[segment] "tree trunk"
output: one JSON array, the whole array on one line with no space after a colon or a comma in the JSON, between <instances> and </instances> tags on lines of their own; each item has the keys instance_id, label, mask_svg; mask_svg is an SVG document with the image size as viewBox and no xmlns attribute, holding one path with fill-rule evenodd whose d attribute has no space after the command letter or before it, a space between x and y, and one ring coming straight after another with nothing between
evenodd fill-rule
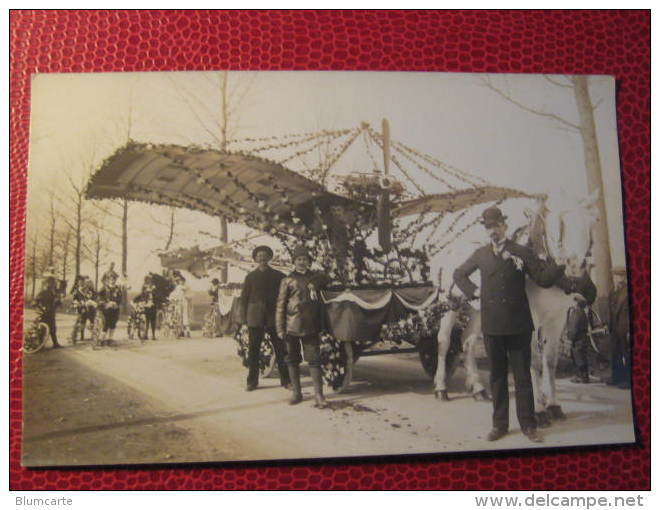
<instances>
[{"instance_id":1,"label":"tree trunk","mask_svg":"<svg viewBox=\"0 0 660 510\"><path fill-rule=\"evenodd\" d=\"M33 246L32 261L32 281L31 298L32 303L35 298L36 283L37 275L37 238L36 235Z\"/></svg>"},{"instance_id":2,"label":"tree trunk","mask_svg":"<svg viewBox=\"0 0 660 510\"><path fill-rule=\"evenodd\" d=\"M127 230L128 208L128 202L126 198L123 201L122 230L122 276L127 275ZM127 288L123 286L122 312L126 313L128 309L127 296Z\"/></svg>"},{"instance_id":3,"label":"tree trunk","mask_svg":"<svg viewBox=\"0 0 660 510\"><path fill-rule=\"evenodd\" d=\"M221 88L222 98L221 113L222 117L221 128L221 150L226 152L227 142L228 108L227 101L227 82L228 74L226 70L222 75L222 81ZM223 243L228 243L228 224L225 216L220 216L220 238ZM228 264L225 264L221 270L220 275L221 282L226 283L228 279Z\"/></svg>"},{"instance_id":4,"label":"tree trunk","mask_svg":"<svg viewBox=\"0 0 660 510\"><path fill-rule=\"evenodd\" d=\"M82 195L78 194L76 206L76 228L75 233L76 237L75 258L75 279L80 275L81 253L82 231L81 233L82 225Z\"/></svg>"},{"instance_id":5,"label":"tree trunk","mask_svg":"<svg viewBox=\"0 0 660 510\"><path fill-rule=\"evenodd\" d=\"M594 281L598 290L597 310L603 319L608 320L609 312L607 304L607 299L613 287L611 265L612 267L607 214L605 205L604 190L593 109L589 93L587 76L575 76L573 78L575 96L580 120L580 132L582 139L589 194L598 189L599 196L597 204L600 220L596 224L594 230L594 238L593 253L595 268Z\"/></svg>"},{"instance_id":6,"label":"tree trunk","mask_svg":"<svg viewBox=\"0 0 660 510\"><path fill-rule=\"evenodd\" d=\"M98 284L100 265L100 255L101 245L100 238L100 234L97 230L96 236L95 255L94 261L95 271L95 288L98 289Z\"/></svg>"},{"instance_id":7,"label":"tree trunk","mask_svg":"<svg viewBox=\"0 0 660 510\"><path fill-rule=\"evenodd\" d=\"M170 247L173 240L175 224L175 209L173 206L171 209L170 225L169 234L164 250L167 251Z\"/></svg>"}]
</instances>

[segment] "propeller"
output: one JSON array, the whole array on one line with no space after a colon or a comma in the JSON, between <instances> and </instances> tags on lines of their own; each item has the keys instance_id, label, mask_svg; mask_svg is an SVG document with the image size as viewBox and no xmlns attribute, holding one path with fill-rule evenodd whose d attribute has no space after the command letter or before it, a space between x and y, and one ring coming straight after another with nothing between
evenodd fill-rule
<instances>
[{"instance_id":1,"label":"propeller","mask_svg":"<svg viewBox=\"0 0 660 510\"><path fill-rule=\"evenodd\" d=\"M391 214L390 195L389 191L393 182L389 177L390 147L390 135L389 122L383 118L382 125L384 167L383 174L379 181L381 192L378 201L377 208L378 241L382 250L387 254L391 249Z\"/></svg>"}]
</instances>

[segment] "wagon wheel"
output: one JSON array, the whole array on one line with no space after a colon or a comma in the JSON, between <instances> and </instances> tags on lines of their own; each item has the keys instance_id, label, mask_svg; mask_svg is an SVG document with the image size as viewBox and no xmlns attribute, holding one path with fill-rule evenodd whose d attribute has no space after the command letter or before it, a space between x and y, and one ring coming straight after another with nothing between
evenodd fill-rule
<instances>
[{"instance_id":1,"label":"wagon wheel","mask_svg":"<svg viewBox=\"0 0 660 510\"><path fill-rule=\"evenodd\" d=\"M346 354L341 341L336 340L327 330L320 333L320 360L323 376L323 380L336 391L342 388L347 365ZM357 355L353 357L357 360Z\"/></svg>"},{"instance_id":2,"label":"wagon wheel","mask_svg":"<svg viewBox=\"0 0 660 510\"><path fill-rule=\"evenodd\" d=\"M30 354L35 353L41 349L45 345L46 339L49 334L49 329L48 325L42 322L34 322L26 332L24 336L23 348L23 352Z\"/></svg>"},{"instance_id":3,"label":"wagon wheel","mask_svg":"<svg viewBox=\"0 0 660 510\"><path fill-rule=\"evenodd\" d=\"M262 341L260 350L259 367L261 376L265 378L269 377L273 377L277 365L276 361L276 357L270 341L270 334L265 333L264 341Z\"/></svg>"},{"instance_id":4,"label":"wagon wheel","mask_svg":"<svg viewBox=\"0 0 660 510\"><path fill-rule=\"evenodd\" d=\"M438 364L438 345L435 337L433 336L421 338L417 345L421 364L426 374L433 379L436 373Z\"/></svg>"},{"instance_id":5,"label":"wagon wheel","mask_svg":"<svg viewBox=\"0 0 660 510\"><path fill-rule=\"evenodd\" d=\"M438 347L436 335L422 338L418 343L418 350L422 366L425 372L431 379L435 379L438 363ZM461 341L462 333L462 329L456 327L452 330L450 347L447 352L445 361L446 365L446 377L448 381L451 378L460 360L460 355L462 348Z\"/></svg>"},{"instance_id":6,"label":"wagon wheel","mask_svg":"<svg viewBox=\"0 0 660 510\"><path fill-rule=\"evenodd\" d=\"M276 359L270 341L270 337L267 332L261 344L259 362L259 371L261 377L269 377L273 375L276 365ZM237 343L237 353L241 359L244 367L248 368L248 356L249 334L247 325L242 325L233 336Z\"/></svg>"}]
</instances>

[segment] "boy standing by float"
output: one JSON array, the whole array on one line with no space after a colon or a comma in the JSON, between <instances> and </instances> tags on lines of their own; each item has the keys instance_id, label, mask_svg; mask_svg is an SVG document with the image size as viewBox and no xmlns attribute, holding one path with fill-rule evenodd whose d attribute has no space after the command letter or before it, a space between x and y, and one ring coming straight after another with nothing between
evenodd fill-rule
<instances>
[{"instance_id":1,"label":"boy standing by float","mask_svg":"<svg viewBox=\"0 0 660 510\"><path fill-rule=\"evenodd\" d=\"M247 324L249 333L247 360L248 364L247 391L252 391L257 388L259 375L259 358L260 348L266 332L268 332L278 366L281 385L287 388L289 384L289 375L284 359L286 351L282 335L278 337L275 325L275 310L279 287L285 275L281 272L274 269L268 264L274 255L272 249L267 246L259 246L253 250L252 256L258 267L247 275L242 287L241 300L242 323Z\"/></svg>"},{"instance_id":2,"label":"boy standing by float","mask_svg":"<svg viewBox=\"0 0 660 510\"><path fill-rule=\"evenodd\" d=\"M302 401L299 366L302 361L301 345L305 360L308 364L315 392L315 407L324 408L328 406L323 394L320 361L320 290L330 282L326 275L310 270L312 259L306 247L298 246L293 252L294 271L281 282L277 303L276 320L278 334L285 339L287 354L286 360L290 376L293 394L289 403L293 405Z\"/></svg>"}]
</instances>

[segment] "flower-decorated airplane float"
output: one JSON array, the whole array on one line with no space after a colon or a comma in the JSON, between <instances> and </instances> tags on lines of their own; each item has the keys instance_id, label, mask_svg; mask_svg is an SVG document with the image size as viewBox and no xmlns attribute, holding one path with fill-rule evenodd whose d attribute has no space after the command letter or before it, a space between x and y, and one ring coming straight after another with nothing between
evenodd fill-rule
<instances>
[{"instance_id":1,"label":"flower-decorated airplane float","mask_svg":"<svg viewBox=\"0 0 660 510\"><path fill-rule=\"evenodd\" d=\"M129 142L107 159L89 181L85 195L91 199L123 199L184 208L226 218L231 223L239 223L277 240L285 254L301 243L307 245L317 268L329 275L334 283L321 293L324 304L322 343L324 380L336 389L349 384L353 363L363 355L418 351L424 370L432 377L437 368L437 333L441 316L449 308L448 295L431 278L430 261L478 222L467 214L473 206L516 198L534 198L525 192L493 185L480 177L471 175L407 145L390 139L388 122L384 119L381 133L367 123L348 129L228 141L229 151L203 147ZM198 259L185 262L204 269L228 263L243 267L247 257L198 250ZM337 170L362 140L362 155L367 157L369 172ZM239 353L245 358L246 327L238 331ZM169 253L160 258L165 265L180 263L182 257ZM263 368L272 367L272 354L264 341ZM432 183L433 194L423 182Z\"/></svg>"}]
</instances>

